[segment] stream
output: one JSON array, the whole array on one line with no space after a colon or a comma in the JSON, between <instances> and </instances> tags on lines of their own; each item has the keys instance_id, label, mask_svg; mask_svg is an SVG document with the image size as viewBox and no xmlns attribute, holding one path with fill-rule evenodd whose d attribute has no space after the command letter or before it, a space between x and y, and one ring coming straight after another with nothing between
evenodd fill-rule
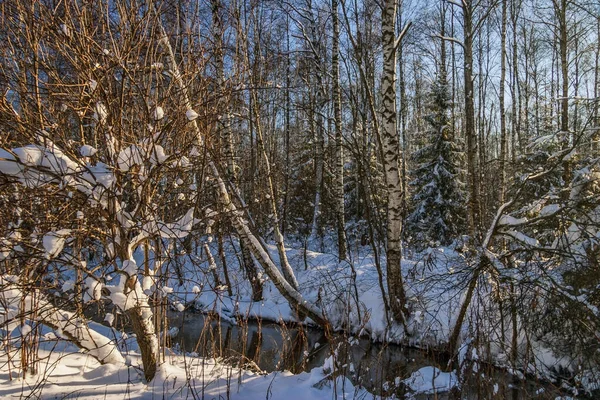
<instances>
[{"instance_id":1,"label":"stream","mask_svg":"<svg viewBox=\"0 0 600 400\"><path fill-rule=\"evenodd\" d=\"M169 314L170 326L178 328L179 332L172 339L172 346L184 351L206 357L219 357L232 364L255 370L270 372L287 370L297 374L321 366L334 351L339 364L343 366L342 371L355 385L361 385L372 393L403 398L410 392L400 381L409 377L421 368L432 366L448 372L448 361L440 353L391 344L374 343L367 339L352 339L350 345L348 338L336 333L332 342L327 340L323 332L319 329L303 327L292 327L272 322L248 321L238 325L201 314L187 312ZM423 399L486 399L490 398L507 399L553 398L562 395L555 386L530 379L518 381L501 369L481 364L476 371L470 371L459 393L421 394L410 398Z\"/></svg>"}]
</instances>

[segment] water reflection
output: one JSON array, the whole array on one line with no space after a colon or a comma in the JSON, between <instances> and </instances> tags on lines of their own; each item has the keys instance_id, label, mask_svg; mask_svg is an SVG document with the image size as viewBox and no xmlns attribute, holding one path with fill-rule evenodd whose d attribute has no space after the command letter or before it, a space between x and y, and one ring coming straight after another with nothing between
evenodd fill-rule
<instances>
[{"instance_id":1,"label":"water reflection","mask_svg":"<svg viewBox=\"0 0 600 400\"><path fill-rule=\"evenodd\" d=\"M394 395L402 399L410 391L400 382L424 366L433 366L448 373L448 360L438 353L389 344L374 343L366 339L349 339L340 335L335 336L331 342L326 339L323 331L299 326L292 328L277 323L254 321L237 324L221 321L216 317L190 313L178 313L170 316L170 326L179 328L179 333L173 340L182 350L206 357L219 357L233 364L268 372L286 370L297 373L323 366L327 358L334 355L339 371L370 391L385 396ZM530 380L523 382L514 382L512 376L498 369L480 367L477 371L471 370L464 374L468 377L463 384L460 392L422 395L412 398L421 399L508 399L553 398L560 394L555 388Z\"/></svg>"}]
</instances>

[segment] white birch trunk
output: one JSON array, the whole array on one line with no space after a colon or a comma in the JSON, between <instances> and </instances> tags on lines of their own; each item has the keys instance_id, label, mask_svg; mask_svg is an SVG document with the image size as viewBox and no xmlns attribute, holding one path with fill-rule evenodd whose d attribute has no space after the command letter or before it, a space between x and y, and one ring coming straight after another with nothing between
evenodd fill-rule
<instances>
[{"instance_id":1,"label":"white birch trunk","mask_svg":"<svg viewBox=\"0 0 600 400\"><path fill-rule=\"evenodd\" d=\"M395 30L396 0L384 0L382 11L383 70L381 83L382 99L381 134L383 148L387 195L387 270L388 290L391 310L395 320L403 324L406 316L406 302L401 269L401 242L403 193L399 170L398 156L400 151L397 130L397 122L395 80L396 67L395 46Z\"/></svg>"},{"instance_id":2,"label":"white birch trunk","mask_svg":"<svg viewBox=\"0 0 600 400\"><path fill-rule=\"evenodd\" d=\"M342 137L342 112L339 70L339 34L338 0L332 0L333 43L332 46L332 62L333 98L335 129L335 146L336 150L335 169L335 181L336 209L338 241L338 256L339 260L345 260L347 256L347 247L345 231L345 212L344 189L344 162Z\"/></svg>"}]
</instances>

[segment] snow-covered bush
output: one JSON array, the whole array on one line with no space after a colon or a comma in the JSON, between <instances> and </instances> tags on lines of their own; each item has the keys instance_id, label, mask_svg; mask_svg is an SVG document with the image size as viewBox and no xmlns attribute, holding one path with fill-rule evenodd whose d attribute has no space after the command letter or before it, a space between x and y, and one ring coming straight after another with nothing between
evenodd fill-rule
<instances>
[{"instance_id":1,"label":"snow-covered bush","mask_svg":"<svg viewBox=\"0 0 600 400\"><path fill-rule=\"evenodd\" d=\"M85 9L99 17L90 19L72 2L53 10L45 3L13 2L3 10L3 39L10 44L1 52L2 82L8 85L0 104L0 201L4 206L0 212L0 273L16 277L19 290L33 293L44 301L49 296L66 300L65 307L76 309L78 319L83 302L109 300L130 318L144 359L146 378L151 379L155 371L159 351L152 319L151 297L156 285L142 288L142 277L160 273L161 264L152 265L150 259L134 260L134 252L141 246L146 248L145 257L172 252L171 242L184 240L201 220L206 205L214 200L201 189L211 183L204 179L198 166L202 152L190 124L202 116L209 124L211 104L194 110L182 103L179 91L174 88L172 74L164 69L165 57L154 35L161 21L152 14L128 7L106 10L100 2ZM29 13L40 18L35 24L22 16ZM42 323L52 323L42 314L33 314ZM195 96L204 97L198 89L192 88ZM43 63L33 64L33 59L43 59ZM129 16L138 22L129 25ZM199 76L197 88L203 87ZM35 43L26 38L38 37Z\"/></svg>"}]
</instances>

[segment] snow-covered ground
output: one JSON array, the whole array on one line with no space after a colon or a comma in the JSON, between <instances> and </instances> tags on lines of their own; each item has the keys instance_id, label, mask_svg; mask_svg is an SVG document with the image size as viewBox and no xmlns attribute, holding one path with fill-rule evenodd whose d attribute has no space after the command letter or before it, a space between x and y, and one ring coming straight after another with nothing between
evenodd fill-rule
<instances>
[{"instance_id":1,"label":"snow-covered ground","mask_svg":"<svg viewBox=\"0 0 600 400\"><path fill-rule=\"evenodd\" d=\"M322 368L315 368L311 371L295 375L288 372L275 372L268 374L259 374L230 366L217 360L179 355L167 355L167 360L159 369L155 378L149 383L145 382L140 367L141 361L135 350L129 353L126 364L118 365L111 364L101 365L94 359L62 341L47 340L41 344L39 374L23 377L17 372L20 361L20 351L16 350L0 357L0 398L31 398L54 399L74 398L81 399L177 399L181 398L198 399L285 399L290 400L348 398L372 398L364 389L355 388L348 379L339 376L334 383L324 372Z\"/></svg>"},{"instance_id":2,"label":"snow-covered ground","mask_svg":"<svg viewBox=\"0 0 600 400\"><path fill-rule=\"evenodd\" d=\"M102 365L45 328L39 354L41 361L38 375L23 378L19 373L19 327L12 332L15 342L6 341L0 360L0 398L24 395L46 398L78 397L82 398L245 398L301 399L310 398L369 398L373 396L363 389L355 388L349 380L338 377L335 382L328 378L329 364L295 376L286 371L258 374L233 367L222 361L170 352L153 381L144 382L139 352L133 339L105 326L93 323L91 329L119 342L126 364ZM335 255L295 249L288 250L288 258L297 275L302 295L322 309L335 328L376 341L404 343L429 349L447 342L464 296L471 267L463 254L448 248L438 248L414 255L403 261L411 317L408 327L408 337L399 325L387 320L375 261L372 255L363 249L354 253L351 261L339 263ZM144 278L143 286L146 290L157 291L167 298L175 312L191 308L218 313L222 319L235 323L238 317L287 322L295 321L296 317L287 302L264 275L264 301L251 302L251 289L239 264L239 248L235 241L227 241L225 254L234 296L229 296L225 287L215 287L211 266L203 254L184 254L161 263L149 262L158 271L171 271L166 278L159 273L151 279ZM499 334L480 320L478 328L490 328L488 354L481 354L481 349L472 345L473 325L469 318L488 311L486 302L487 290L483 287L474 300L462 333L463 344L460 350L460 362L468 359L475 363L475 371L480 358L508 368L506 356L494 339ZM407 376L399 376L389 384L403 385L416 393L428 394L448 391L459 384L458 371L442 372L432 363ZM540 347L530 368L541 377L551 377L549 367L560 362L549 350ZM58 287L69 287L68 282L71 278L68 273L58 277ZM143 252L135 252L136 265L144 265ZM273 259L277 260L276 247L268 246ZM216 257L218 271L222 268L221 261ZM591 388L595 384L593 378L588 383ZM110 324L114 316L110 314L107 320ZM29 336L36 332L26 329Z\"/></svg>"}]
</instances>

